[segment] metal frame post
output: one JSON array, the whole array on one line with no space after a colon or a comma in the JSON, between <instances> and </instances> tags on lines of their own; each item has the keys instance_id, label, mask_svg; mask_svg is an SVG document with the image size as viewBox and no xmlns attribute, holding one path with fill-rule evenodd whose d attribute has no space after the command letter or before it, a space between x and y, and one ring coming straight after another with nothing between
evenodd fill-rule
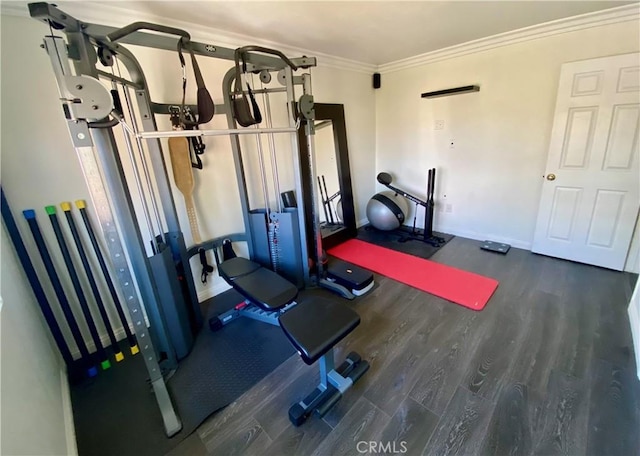
<instances>
[{"instance_id":1,"label":"metal frame post","mask_svg":"<svg viewBox=\"0 0 640 456\"><path fill-rule=\"evenodd\" d=\"M71 138L81 163L107 244L134 328L163 419L167 435L171 436L178 432L182 426L174 410L166 388L150 332L161 345L169 346L165 333L162 329L166 327L159 309L140 233L136 224L132 201L124 185L124 175L117 153L114 136L111 129L89 129L87 120L70 120L68 124L70 129ZM61 37L45 37L45 46L54 67L61 93L64 96L66 90L65 77L70 75L70 71L66 45ZM147 303L147 314L152 323L152 328L148 332L133 280L127 261L127 256L122 245L122 236L132 265L139 273L135 276L142 299ZM84 55L91 55L85 50L88 43L76 34L73 41L77 50L84 50ZM79 63L76 70L83 71L85 66ZM120 235L116 218L124 235ZM111 195L110 201L106 193Z\"/></svg>"},{"instance_id":2,"label":"metal frame post","mask_svg":"<svg viewBox=\"0 0 640 456\"><path fill-rule=\"evenodd\" d=\"M291 135L292 160L294 168L294 172L295 188L298 212L298 222L300 234L300 247L301 256L300 261L305 271L304 278L305 286L308 287L313 285L309 274L307 270L309 252L308 251L307 230L305 213L304 190L302 171L300 156L300 150L297 133ZM297 130L297 121L295 113L297 112L295 93L295 80L291 67L284 67L284 76L287 92L287 97L289 116L289 125Z\"/></svg>"}]
</instances>

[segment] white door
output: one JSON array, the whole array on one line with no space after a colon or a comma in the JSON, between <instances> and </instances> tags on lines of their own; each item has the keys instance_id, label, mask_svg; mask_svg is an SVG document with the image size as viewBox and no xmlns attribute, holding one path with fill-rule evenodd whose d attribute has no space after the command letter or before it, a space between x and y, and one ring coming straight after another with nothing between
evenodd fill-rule
<instances>
[{"instance_id":1,"label":"white door","mask_svg":"<svg viewBox=\"0 0 640 456\"><path fill-rule=\"evenodd\" d=\"M639 142L640 118L640 54L635 53L564 64L561 71L553 126L532 251L538 253L618 270L623 270L640 204Z\"/></svg>"}]
</instances>

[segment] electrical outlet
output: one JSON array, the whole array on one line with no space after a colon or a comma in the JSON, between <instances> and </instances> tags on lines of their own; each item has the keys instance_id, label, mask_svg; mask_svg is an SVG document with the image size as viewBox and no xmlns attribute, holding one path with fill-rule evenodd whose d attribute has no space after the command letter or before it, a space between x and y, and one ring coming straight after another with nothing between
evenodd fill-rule
<instances>
[{"instance_id":1,"label":"electrical outlet","mask_svg":"<svg viewBox=\"0 0 640 456\"><path fill-rule=\"evenodd\" d=\"M444 128L444 124L445 124L444 120L435 120L434 125L434 130L443 130Z\"/></svg>"},{"instance_id":2,"label":"electrical outlet","mask_svg":"<svg viewBox=\"0 0 640 456\"><path fill-rule=\"evenodd\" d=\"M448 213L452 213L453 211L453 209L452 204L448 203L445 206L445 212Z\"/></svg>"}]
</instances>

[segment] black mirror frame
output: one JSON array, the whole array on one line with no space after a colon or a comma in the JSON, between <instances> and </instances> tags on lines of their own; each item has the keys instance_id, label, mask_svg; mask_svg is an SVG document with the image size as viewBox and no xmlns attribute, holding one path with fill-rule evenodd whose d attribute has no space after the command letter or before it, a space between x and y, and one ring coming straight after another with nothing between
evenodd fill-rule
<instances>
[{"instance_id":1,"label":"black mirror frame","mask_svg":"<svg viewBox=\"0 0 640 456\"><path fill-rule=\"evenodd\" d=\"M336 162L338 166L338 179L340 186L344 228L322 238L323 249L329 249L344 242L349 239L356 237L357 231L349 158L344 110L344 104L314 103L315 121L331 120L334 136L334 143L336 150ZM298 139L300 148L305 208L310 208L305 215L309 243L313 241L313 221L311 211L312 203L311 199L313 194L319 190L314 187L310 189L311 179L309 168L309 156L305 133L305 126L303 122L298 130Z\"/></svg>"}]
</instances>

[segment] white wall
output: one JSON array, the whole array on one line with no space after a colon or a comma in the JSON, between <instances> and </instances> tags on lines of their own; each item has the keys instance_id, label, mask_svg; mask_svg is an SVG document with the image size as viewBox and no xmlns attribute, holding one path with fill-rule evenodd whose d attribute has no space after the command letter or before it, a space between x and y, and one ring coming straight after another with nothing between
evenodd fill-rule
<instances>
[{"instance_id":1,"label":"white wall","mask_svg":"<svg viewBox=\"0 0 640 456\"><path fill-rule=\"evenodd\" d=\"M411 68L382 74L382 88L376 91L376 170L392 172L399 186L419 195L425 194L427 168L438 168L436 201L440 208L451 205L452 213L436 212L435 229L472 238L498 240L528 249L532 242L553 117L557 86L561 65L566 62L637 51L640 47L638 22L626 22L546 37ZM480 84L481 92L433 99L421 99L420 93L471 84ZM435 120L444 120L444 130L434 130ZM423 220L421 210L417 219Z\"/></svg>"},{"instance_id":2,"label":"white wall","mask_svg":"<svg viewBox=\"0 0 640 456\"><path fill-rule=\"evenodd\" d=\"M0 447L0 453L7 455L64 455L76 453L67 379L61 358L50 337L48 329L40 312L37 303L18 260L3 223L0 246L2 250L1 261L2 294L3 305L0 314L0 346L1 374L0 418L2 439Z\"/></svg>"}]
</instances>

